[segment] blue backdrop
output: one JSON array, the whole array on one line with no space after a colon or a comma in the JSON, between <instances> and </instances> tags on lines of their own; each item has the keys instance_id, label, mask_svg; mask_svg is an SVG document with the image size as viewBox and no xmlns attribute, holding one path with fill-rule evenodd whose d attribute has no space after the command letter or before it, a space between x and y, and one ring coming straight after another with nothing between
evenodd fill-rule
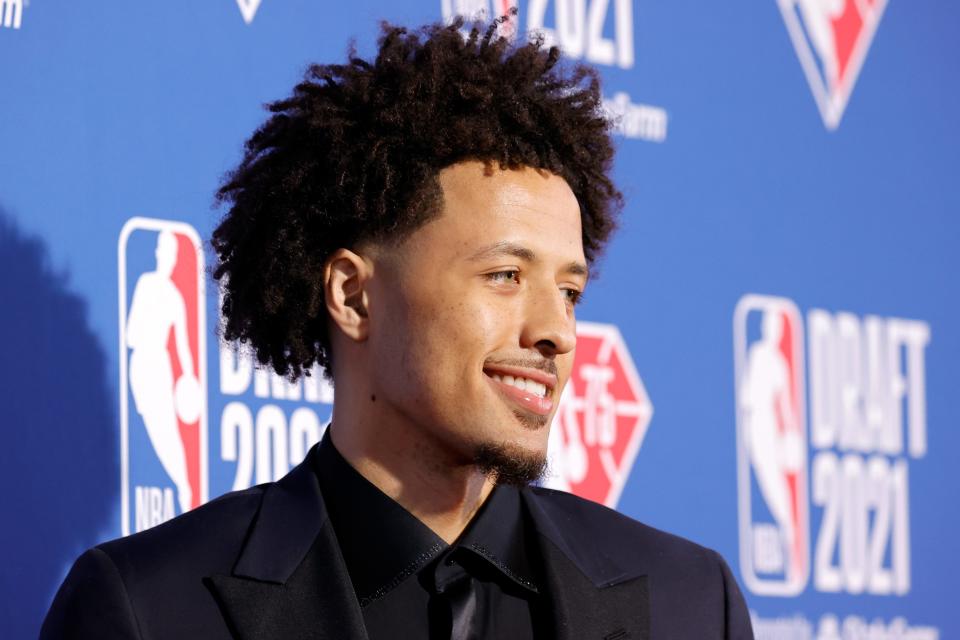
<instances>
[{"instance_id":1,"label":"blue backdrop","mask_svg":"<svg viewBox=\"0 0 960 640\"><path fill-rule=\"evenodd\" d=\"M519 2L519 31L540 28L573 59L600 69L610 112L618 118L616 177L627 198L622 225L581 308L583 350L552 447L555 484L604 502L635 518L720 550L743 584L759 638L960 638L960 626L949 607L960 561L950 542L960 525L957 503L960 412L949 390L960 377L958 170L960 164L958 7L948 3L865 0L703 3L684 0L527 0ZM356 0L348 4L295 0L58 3L45 0L0 0L0 324L5 340L0 381L4 440L0 468L6 499L0 538L0 628L4 637L32 637L73 558L92 544L152 525L220 493L282 475L318 437L330 412L331 390L321 383L283 385L217 341L218 301L205 243L220 214L210 207L218 181L240 158L242 142L264 118L263 103L287 95L309 61L340 61L352 36L362 54L372 53L379 19L413 25L483 10L490 16L517 4L511 0ZM184 307L157 329L170 339L141 353L168 354L170 382L192 367L195 384L144 397L134 369L134 298L143 276L153 274ZM173 450L186 466L165 462L149 423L162 413L163 406L181 434ZM173 273L162 271L161 245L172 242Z\"/></svg>"}]
</instances>

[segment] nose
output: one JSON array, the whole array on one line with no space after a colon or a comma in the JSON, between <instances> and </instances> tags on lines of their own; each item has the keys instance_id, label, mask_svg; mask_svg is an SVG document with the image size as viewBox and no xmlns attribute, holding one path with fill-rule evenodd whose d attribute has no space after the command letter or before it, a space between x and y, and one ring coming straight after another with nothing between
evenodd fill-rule
<instances>
[{"instance_id":1,"label":"nose","mask_svg":"<svg viewBox=\"0 0 960 640\"><path fill-rule=\"evenodd\" d=\"M574 349L576 342L575 319L572 307L567 301L564 293L553 284L541 287L527 298L525 321L521 336L521 346L526 349L535 348L546 358L567 353Z\"/></svg>"}]
</instances>

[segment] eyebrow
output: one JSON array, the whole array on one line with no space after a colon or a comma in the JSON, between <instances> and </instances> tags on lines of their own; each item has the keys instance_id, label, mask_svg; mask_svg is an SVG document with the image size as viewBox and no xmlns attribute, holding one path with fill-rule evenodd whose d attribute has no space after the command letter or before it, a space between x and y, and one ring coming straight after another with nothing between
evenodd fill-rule
<instances>
[{"instance_id":1,"label":"eyebrow","mask_svg":"<svg viewBox=\"0 0 960 640\"><path fill-rule=\"evenodd\" d=\"M501 256L512 256L528 262L538 262L538 257L534 251L517 243L509 241L501 241L483 247L468 257L468 261L474 262L486 260ZM589 278L589 270L586 264L576 261L572 261L563 267L563 272Z\"/></svg>"}]
</instances>

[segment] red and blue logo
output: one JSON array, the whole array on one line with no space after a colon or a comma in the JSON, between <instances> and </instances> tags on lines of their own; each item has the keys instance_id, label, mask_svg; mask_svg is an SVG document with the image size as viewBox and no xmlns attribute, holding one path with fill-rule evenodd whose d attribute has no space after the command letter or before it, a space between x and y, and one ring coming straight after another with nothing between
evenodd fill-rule
<instances>
[{"instance_id":1,"label":"red and blue logo","mask_svg":"<svg viewBox=\"0 0 960 640\"><path fill-rule=\"evenodd\" d=\"M788 31L826 127L831 130L837 128L844 112L886 5L886 0L778 0Z\"/></svg>"},{"instance_id":2,"label":"red and blue logo","mask_svg":"<svg viewBox=\"0 0 960 640\"><path fill-rule=\"evenodd\" d=\"M653 412L653 406L617 325L578 321L576 352L571 376L564 389L551 427L548 451L551 473L545 483L548 487L570 492L615 509L646 434Z\"/></svg>"},{"instance_id":3,"label":"red and blue logo","mask_svg":"<svg viewBox=\"0 0 960 640\"><path fill-rule=\"evenodd\" d=\"M746 588L757 595L786 597L800 594L809 586L822 593L845 593L850 595L903 596L911 591L910 463L927 455L926 351L932 337L929 323L919 320L810 308L805 325L795 304L786 298L747 294L737 303L733 322L738 459L740 563ZM836 616L824 615L818 637L829 635L837 626ZM849 616L843 626L860 624L856 616ZM806 398L805 379L809 390L809 405Z\"/></svg>"},{"instance_id":4,"label":"red and blue logo","mask_svg":"<svg viewBox=\"0 0 960 640\"><path fill-rule=\"evenodd\" d=\"M203 504L208 499L206 341L204 277L202 245L195 230L185 223L136 217L127 221L118 241L122 531L124 535L146 529Z\"/></svg>"},{"instance_id":5,"label":"red and blue logo","mask_svg":"<svg viewBox=\"0 0 960 640\"><path fill-rule=\"evenodd\" d=\"M734 314L738 459L739 513L742 573L750 590L761 595L797 595L805 587L809 573L809 532L807 460L803 349L803 327L800 313L792 302L784 298L749 295L741 299Z\"/></svg>"}]
</instances>

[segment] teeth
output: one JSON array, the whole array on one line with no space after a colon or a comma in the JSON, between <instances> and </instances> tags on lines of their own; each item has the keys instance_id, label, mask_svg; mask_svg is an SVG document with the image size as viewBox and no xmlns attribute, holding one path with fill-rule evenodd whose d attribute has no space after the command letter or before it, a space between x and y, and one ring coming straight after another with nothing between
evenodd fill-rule
<instances>
[{"instance_id":1,"label":"teeth","mask_svg":"<svg viewBox=\"0 0 960 640\"><path fill-rule=\"evenodd\" d=\"M539 397L545 397L547 390L546 385L535 381L520 377L516 377L508 375L501 376L498 374L492 374L491 377L496 381L513 386L518 389L531 393Z\"/></svg>"}]
</instances>

